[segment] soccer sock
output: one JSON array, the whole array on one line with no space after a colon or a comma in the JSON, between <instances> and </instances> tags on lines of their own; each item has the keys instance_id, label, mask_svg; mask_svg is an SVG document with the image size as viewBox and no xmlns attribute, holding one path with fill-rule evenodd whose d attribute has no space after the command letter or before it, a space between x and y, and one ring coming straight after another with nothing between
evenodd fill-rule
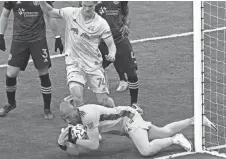
<instances>
[{"instance_id":1,"label":"soccer sock","mask_svg":"<svg viewBox=\"0 0 226 159\"><path fill-rule=\"evenodd\" d=\"M133 103L137 103L138 95L139 88L139 84L138 77L136 76L132 77L128 76L128 82L129 90L131 98L131 106Z\"/></svg>"},{"instance_id":2,"label":"soccer sock","mask_svg":"<svg viewBox=\"0 0 226 159\"><path fill-rule=\"evenodd\" d=\"M40 76L41 84L41 92L43 96L44 105L44 109L49 109L50 111L51 97L51 92L52 94L51 89L51 83L48 72L47 74L43 75Z\"/></svg>"},{"instance_id":3,"label":"soccer sock","mask_svg":"<svg viewBox=\"0 0 226 159\"><path fill-rule=\"evenodd\" d=\"M15 95L17 86L17 82L16 77L12 77L14 78L8 77L6 74L6 92L8 100L8 102L10 105L14 105L15 103Z\"/></svg>"}]
</instances>

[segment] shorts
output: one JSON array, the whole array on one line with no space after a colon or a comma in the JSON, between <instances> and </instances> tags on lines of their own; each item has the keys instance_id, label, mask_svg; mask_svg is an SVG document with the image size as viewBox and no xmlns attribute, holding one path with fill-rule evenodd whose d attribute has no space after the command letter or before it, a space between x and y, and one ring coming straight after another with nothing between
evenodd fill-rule
<instances>
[{"instance_id":1,"label":"shorts","mask_svg":"<svg viewBox=\"0 0 226 159\"><path fill-rule=\"evenodd\" d=\"M71 64L73 65L69 65L66 67L67 75L67 81L68 85L72 82L76 82L82 84L82 85L86 85L87 81L91 89L94 93L105 93L109 94L108 83L108 82L104 69L102 68L97 69L91 72L84 71L82 67L76 64Z\"/></svg>"},{"instance_id":2,"label":"shorts","mask_svg":"<svg viewBox=\"0 0 226 159\"><path fill-rule=\"evenodd\" d=\"M116 58L114 62L115 67L121 72L128 73L130 69L134 69L134 67L137 71L137 64L134 52L133 51L132 46L128 38L125 38L120 41L120 42L115 44L116 46L117 51L116 54ZM99 49L102 55L103 59L103 68L109 67L108 66L110 63L111 65L111 62L106 60L105 55L109 54L108 53L108 48L104 42L101 42L99 46Z\"/></svg>"},{"instance_id":3,"label":"shorts","mask_svg":"<svg viewBox=\"0 0 226 159\"><path fill-rule=\"evenodd\" d=\"M26 68L30 57L30 54L32 58L36 69L42 69L46 67L50 68L51 66L51 62L48 48L46 38L44 38L44 39L33 42L21 42L12 40L10 54L8 60L8 65L16 67L19 67L23 72Z\"/></svg>"},{"instance_id":4,"label":"shorts","mask_svg":"<svg viewBox=\"0 0 226 159\"><path fill-rule=\"evenodd\" d=\"M141 115L134 109L134 114L135 114L133 118L134 119L125 118L123 124L124 132L130 134L136 131L136 129L141 129L148 130L149 128L150 122L148 122L144 121ZM132 107L131 109L133 109Z\"/></svg>"}]
</instances>

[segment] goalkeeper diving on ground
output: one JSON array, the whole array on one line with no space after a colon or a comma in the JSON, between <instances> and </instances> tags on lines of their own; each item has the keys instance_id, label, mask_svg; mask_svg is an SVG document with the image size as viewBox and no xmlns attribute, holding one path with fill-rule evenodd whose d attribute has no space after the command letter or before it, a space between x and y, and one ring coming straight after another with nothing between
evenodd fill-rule
<instances>
[{"instance_id":1,"label":"goalkeeper diving on ground","mask_svg":"<svg viewBox=\"0 0 226 159\"><path fill-rule=\"evenodd\" d=\"M170 123L163 127L156 126L149 121L145 121L142 117L137 111L130 107L126 106L119 106L112 108L108 108L100 105L90 104L85 105L80 107L76 107L72 105L72 98L65 98L60 104L60 109L61 117L69 126L63 129L58 139L58 143L59 147L71 155L79 155L80 151L93 150L98 150L100 143L99 135L102 133L109 133L113 131L117 131L121 135L126 135L131 139L142 156L150 156L154 155L163 149L171 145L176 144L182 147L187 151L192 151L192 144L183 134L179 133L190 126L194 125L194 117L189 118L176 122ZM83 134L75 135L77 134L71 134L72 127L78 124L82 124L84 127ZM216 127L208 118L204 116L203 119L203 124L217 131ZM87 135L83 139L84 129Z\"/></svg>"}]
</instances>

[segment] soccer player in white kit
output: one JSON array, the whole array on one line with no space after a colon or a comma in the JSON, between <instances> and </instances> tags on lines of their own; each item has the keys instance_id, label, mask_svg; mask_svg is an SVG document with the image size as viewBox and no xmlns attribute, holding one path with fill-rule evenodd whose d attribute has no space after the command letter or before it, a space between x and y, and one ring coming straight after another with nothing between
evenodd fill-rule
<instances>
[{"instance_id":1,"label":"soccer player in white kit","mask_svg":"<svg viewBox=\"0 0 226 159\"><path fill-rule=\"evenodd\" d=\"M98 1L82 1L82 8L73 7L69 7L58 9L53 8L53 7L44 1L40 1L40 5L44 13L46 13L49 17L62 18L66 21L65 36L65 52L66 56L65 58L67 74L67 81L69 89L74 101L75 105L79 106L83 105L83 96L84 86L87 82L91 89L96 95L98 103L102 105L110 107L114 107L114 101L108 96L109 92L107 79L104 70L102 66L102 56L98 48L99 44L102 38L107 45L109 50L109 54L106 58L110 61L114 61L115 59L116 49L113 38L111 33L110 28L107 22L95 12L95 6Z\"/></svg>"},{"instance_id":2,"label":"soccer player in white kit","mask_svg":"<svg viewBox=\"0 0 226 159\"><path fill-rule=\"evenodd\" d=\"M189 151L193 150L191 144L180 132L190 126L194 124L194 117L190 118L168 124L163 127L158 127L154 125L150 122L144 121L140 114L132 108L127 106L119 106L112 108L108 108L100 105L88 104L77 108L70 104L70 101L63 100L60 105L60 111L62 119L68 124L75 125L79 123L84 125L87 129L88 139L82 139L76 138L73 140L68 140L68 133L69 127L66 128L60 135L58 139L58 143L60 147L68 153L72 155L78 155L80 151L83 151L81 147L96 151L99 147L100 142L99 139L99 133L117 131L121 134L127 134L132 140L135 145L142 156L151 156L155 154L161 150L173 144L177 144L183 147L185 150ZM204 116L203 120L205 125L216 130L216 126Z\"/></svg>"}]
</instances>

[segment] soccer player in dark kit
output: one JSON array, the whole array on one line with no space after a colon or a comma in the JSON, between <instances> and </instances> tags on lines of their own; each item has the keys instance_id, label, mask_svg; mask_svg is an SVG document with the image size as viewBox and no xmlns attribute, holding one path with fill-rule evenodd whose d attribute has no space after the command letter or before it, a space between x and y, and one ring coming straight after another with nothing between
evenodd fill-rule
<instances>
[{"instance_id":1,"label":"soccer player in dark kit","mask_svg":"<svg viewBox=\"0 0 226 159\"><path fill-rule=\"evenodd\" d=\"M51 81L49 75L48 70L51 66L51 62L48 48L46 38L46 29L44 17L43 13L40 7L39 2L33 1L8 1L4 2L3 9L1 14L0 23L0 48L2 51L6 51L4 36L5 31L7 27L9 15L12 9L14 14L13 29L13 34L10 52L8 60L8 64L6 74L6 91L8 102L4 107L0 109L0 117L7 116L8 112L16 108L16 101L15 97L17 85L17 76L20 71L24 71L28 63L29 58L30 54L34 62L34 66L38 71L41 83L41 92L43 96L44 106L44 118L51 121L54 117L50 109L51 101ZM59 30L58 26L55 19L49 18L47 17L50 26L55 36L55 52L58 48L61 54L63 51L63 45L60 37ZM48 2L48 3L52 5L52 2Z\"/></svg>"},{"instance_id":2,"label":"soccer player in dark kit","mask_svg":"<svg viewBox=\"0 0 226 159\"><path fill-rule=\"evenodd\" d=\"M116 54L116 58L114 62L114 65L120 77L120 82L124 83L122 87L122 91L123 90L127 87L126 84L127 84L126 79L124 73L127 73L129 92L130 90L131 102L131 107L135 108L139 113L143 114L143 110L141 109L137 103L138 96L139 84L137 73L136 74L137 66L136 59L133 51L132 46L128 38L130 21L129 14L129 12L128 1L102 1L97 4L95 9L97 13L105 19L108 23L111 29L111 30L117 50ZM101 42L99 46L99 48L102 54L103 58L103 67L106 68L111 62L107 61L105 57L108 53L107 45L103 42ZM120 90L119 87L117 90L121 91Z\"/></svg>"}]
</instances>

